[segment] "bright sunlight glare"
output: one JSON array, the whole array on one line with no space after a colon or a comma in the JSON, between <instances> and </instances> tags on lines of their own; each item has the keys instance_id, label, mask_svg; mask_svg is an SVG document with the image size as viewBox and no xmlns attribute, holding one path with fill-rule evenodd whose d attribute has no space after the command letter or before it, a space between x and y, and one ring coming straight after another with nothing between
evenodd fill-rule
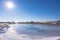
<instances>
[{"instance_id":1,"label":"bright sunlight glare","mask_svg":"<svg viewBox=\"0 0 60 40\"><path fill-rule=\"evenodd\" d=\"M6 2L6 7L9 9L13 9L14 7L14 3L10 1L8 2Z\"/></svg>"}]
</instances>

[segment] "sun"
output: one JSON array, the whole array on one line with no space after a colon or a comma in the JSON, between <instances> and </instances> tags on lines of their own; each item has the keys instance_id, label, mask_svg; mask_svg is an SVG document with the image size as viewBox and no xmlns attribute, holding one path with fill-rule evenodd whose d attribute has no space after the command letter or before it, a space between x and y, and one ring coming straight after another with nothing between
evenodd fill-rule
<instances>
[{"instance_id":1,"label":"sun","mask_svg":"<svg viewBox=\"0 0 60 40\"><path fill-rule=\"evenodd\" d=\"M5 6L7 7L5 8L12 9L14 8L14 3L10 1L5 3L7 4Z\"/></svg>"}]
</instances>

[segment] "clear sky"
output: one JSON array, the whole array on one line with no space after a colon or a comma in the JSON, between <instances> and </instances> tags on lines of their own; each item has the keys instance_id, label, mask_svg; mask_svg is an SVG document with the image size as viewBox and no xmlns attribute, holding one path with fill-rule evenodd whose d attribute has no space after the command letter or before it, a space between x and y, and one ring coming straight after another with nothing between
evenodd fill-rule
<instances>
[{"instance_id":1,"label":"clear sky","mask_svg":"<svg viewBox=\"0 0 60 40\"><path fill-rule=\"evenodd\" d=\"M60 20L60 0L0 0L0 21L33 21L31 20L36 21L43 21L56 20ZM6 4L4 3L9 2L11 1L13 3L14 7L9 9L10 8L6 7ZM9 3L8 5L10 6Z\"/></svg>"}]
</instances>

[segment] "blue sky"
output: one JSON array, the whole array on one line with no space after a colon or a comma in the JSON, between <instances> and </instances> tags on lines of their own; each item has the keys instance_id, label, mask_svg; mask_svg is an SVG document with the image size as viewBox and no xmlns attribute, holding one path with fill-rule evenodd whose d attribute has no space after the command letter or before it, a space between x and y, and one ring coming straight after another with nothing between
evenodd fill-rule
<instances>
[{"instance_id":1,"label":"blue sky","mask_svg":"<svg viewBox=\"0 0 60 40\"><path fill-rule=\"evenodd\" d=\"M0 0L0 21L30 21L34 20L35 21L45 21L56 20L60 20L60 0L11 0L14 4L15 7L12 9L7 9L5 6L4 2L8 1L6 0Z\"/></svg>"}]
</instances>

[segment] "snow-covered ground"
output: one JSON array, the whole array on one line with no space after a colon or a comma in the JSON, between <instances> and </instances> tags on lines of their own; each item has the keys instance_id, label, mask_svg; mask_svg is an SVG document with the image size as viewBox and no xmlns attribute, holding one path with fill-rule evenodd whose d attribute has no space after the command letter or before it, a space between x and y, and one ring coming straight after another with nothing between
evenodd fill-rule
<instances>
[{"instance_id":1,"label":"snow-covered ground","mask_svg":"<svg viewBox=\"0 0 60 40\"><path fill-rule=\"evenodd\" d=\"M10 27L6 33L4 33L0 34L0 40L56 40L60 38L59 36L55 37L49 37L37 36L31 36L23 34L18 34L15 32L16 31L11 28Z\"/></svg>"}]
</instances>

